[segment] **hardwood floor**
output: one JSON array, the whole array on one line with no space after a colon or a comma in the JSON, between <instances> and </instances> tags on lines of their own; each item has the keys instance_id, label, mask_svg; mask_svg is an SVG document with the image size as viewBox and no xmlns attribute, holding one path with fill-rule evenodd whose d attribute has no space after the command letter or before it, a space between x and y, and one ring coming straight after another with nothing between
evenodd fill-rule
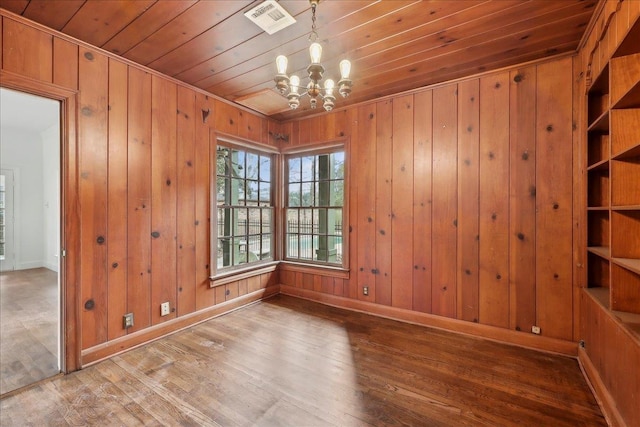
<instances>
[{"instance_id":1,"label":"hardwood floor","mask_svg":"<svg viewBox=\"0 0 640 427\"><path fill-rule=\"evenodd\" d=\"M0 422L2 426L25 425L100 425L325 426L605 426L606 422L580 371L576 360L346 311L291 297L277 296L270 299L206 322L102 362L75 373L53 379L0 401Z\"/></svg>"},{"instance_id":2,"label":"hardwood floor","mask_svg":"<svg viewBox=\"0 0 640 427\"><path fill-rule=\"evenodd\" d=\"M58 316L58 294L57 273L45 268L0 272L0 395L60 373L58 366L58 340L59 335Z\"/></svg>"}]
</instances>

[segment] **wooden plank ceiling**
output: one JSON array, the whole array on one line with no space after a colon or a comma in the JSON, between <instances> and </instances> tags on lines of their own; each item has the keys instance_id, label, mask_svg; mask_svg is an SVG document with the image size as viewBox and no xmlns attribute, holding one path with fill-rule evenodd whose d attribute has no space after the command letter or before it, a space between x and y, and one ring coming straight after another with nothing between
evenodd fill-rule
<instances>
[{"instance_id":1,"label":"wooden plank ceiling","mask_svg":"<svg viewBox=\"0 0 640 427\"><path fill-rule=\"evenodd\" d=\"M346 57L352 61L353 94L347 99L337 98L336 108L452 79L575 50L595 9L597 0L535 0L361 1L323 0L317 8L317 23L327 77L339 78L338 62ZM311 10L308 2L300 0L280 0L280 4L296 19L296 23L272 35L267 34L245 17L244 13L262 1L162 0L0 0L0 6L15 13L227 99L248 105L278 120L285 120L320 112L308 109L308 101L303 97L299 110L292 111L274 89L275 57L282 53L289 57L289 72L303 76L308 62L308 39L311 28Z\"/></svg>"}]
</instances>

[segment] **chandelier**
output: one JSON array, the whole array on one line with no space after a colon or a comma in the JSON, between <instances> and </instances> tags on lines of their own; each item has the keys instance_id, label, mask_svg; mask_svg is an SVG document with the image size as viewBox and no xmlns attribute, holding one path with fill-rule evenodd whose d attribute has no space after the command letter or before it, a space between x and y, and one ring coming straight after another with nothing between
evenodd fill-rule
<instances>
[{"instance_id":1,"label":"chandelier","mask_svg":"<svg viewBox=\"0 0 640 427\"><path fill-rule=\"evenodd\" d=\"M297 75L287 76L288 58L280 54L276 59L277 74L274 79L278 92L287 98L291 109L296 109L300 104L300 97L306 95L310 96L310 108L316 109L319 97L323 102L323 106L326 111L332 111L336 99L334 95L336 85L333 79L325 79L323 87L320 83L323 78L324 68L321 64L322 46L317 42L318 36L316 29L316 9L320 0L310 0L312 12L312 29L309 39L311 43L309 50L311 63L307 68L309 83L305 86L301 86L300 79ZM339 63L341 78L337 84L337 89L342 97L347 97L351 92L352 82L349 78L351 67L351 62L345 59Z\"/></svg>"}]
</instances>

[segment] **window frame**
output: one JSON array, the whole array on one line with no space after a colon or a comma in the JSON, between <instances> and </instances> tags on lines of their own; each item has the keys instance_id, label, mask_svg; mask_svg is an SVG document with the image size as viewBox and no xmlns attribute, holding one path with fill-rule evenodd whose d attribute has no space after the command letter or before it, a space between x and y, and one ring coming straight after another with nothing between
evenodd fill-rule
<instances>
[{"instance_id":1,"label":"window frame","mask_svg":"<svg viewBox=\"0 0 640 427\"><path fill-rule=\"evenodd\" d=\"M277 148L250 141L244 141L234 138L217 135L211 151L211 171L210 175L211 183L211 221L210 230L211 234L210 245L210 263L211 269L210 280L217 281L226 277L277 264L279 260L278 215L278 169L280 161L280 155ZM270 259L260 259L239 264L222 267L218 267L218 242L220 238L218 234L218 219L217 181L218 177L217 162L217 155L219 147L227 148L270 158L270 179L269 184L270 204L268 208L259 206L260 202L260 195L258 195L257 206L239 205L229 205L231 209L254 208L261 210L269 209L271 213L270 240ZM242 181L247 182L246 174ZM252 235L247 231L246 236ZM262 236L259 241L262 243Z\"/></svg>"},{"instance_id":2,"label":"window frame","mask_svg":"<svg viewBox=\"0 0 640 427\"><path fill-rule=\"evenodd\" d=\"M319 145L307 146L289 150L282 153L282 175L282 203L280 225L281 233L280 237L281 247L281 258L283 263L295 266L318 268L345 272L349 272L349 231L350 233L348 204L349 198L349 165L348 140L329 141ZM329 154L342 152L344 157L344 167L342 180L343 192L342 207L324 206L318 206L315 202L310 206L292 207L296 209L302 209L341 208L342 212L341 242L342 246L342 260L338 263L308 259L302 259L288 256L287 237L288 233L287 224L287 213L290 208L289 201L290 184L289 179L289 159ZM320 182L319 178L313 182Z\"/></svg>"}]
</instances>

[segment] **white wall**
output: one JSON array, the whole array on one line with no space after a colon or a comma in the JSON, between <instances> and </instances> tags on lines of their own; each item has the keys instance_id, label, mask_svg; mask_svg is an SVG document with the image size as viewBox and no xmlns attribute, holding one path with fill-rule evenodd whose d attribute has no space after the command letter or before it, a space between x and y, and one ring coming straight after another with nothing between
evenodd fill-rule
<instances>
[{"instance_id":1,"label":"white wall","mask_svg":"<svg viewBox=\"0 0 640 427\"><path fill-rule=\"evenodd\" d=\"M43 227L44 231L43 258L44 266L54 271L58 271L58 257L60 245L59 241L60 213L59 187L60 167L60 134L59 125L55 124L41 133L42 142L43 164L43 218L44 222Z\"/></svg>"},{"instance_id":2,"label":"white wall","mask_svg":"<svg viewBox=\"0 0 640 427\"><path fill-rule=\"evenodd\" d=\"M44 202L43 185L43 147L41 135L35 132L5 127L1 127L0 132L0 164L3 169L13 169L15 173L14 177L16 186L14 195L15 207L16 227L14 231L15 240L16 269L23 269L41 267L46 264L43 258L44 236L44 215L43 206Z\"/></svg>"}]
</instances>

